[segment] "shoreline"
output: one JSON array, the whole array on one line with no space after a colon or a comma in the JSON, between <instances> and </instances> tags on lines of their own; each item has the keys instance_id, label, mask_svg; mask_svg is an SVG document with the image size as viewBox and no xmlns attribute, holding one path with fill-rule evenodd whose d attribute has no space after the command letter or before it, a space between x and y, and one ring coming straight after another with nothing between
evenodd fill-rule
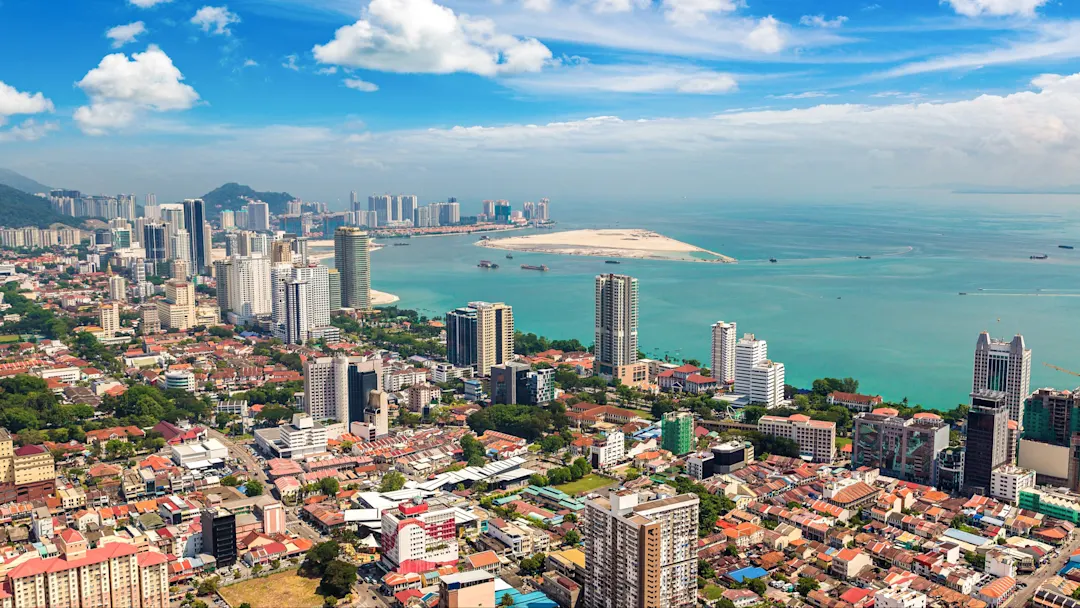
<instances>
[{"instance_id":1,"label":"shoreline","mask_svg":"<svg viewBox=\"0 0 1080 608\"><path fill-rule=\"evenodd\" d=\"M371 304L372 307L379 306L385 306L400 302L400 297L393 294L372 289L370 290Z\"/></svg>"},{"instance_id":2,"label":"shoreline","mask_svg":"<svg viewBox=\"0 0 1080 608\"><path fill-rule=\"evenodd\" d=\"M542 253L578 256L670 261L709 263L738 263L735 258L673 239L653 231L641 229L582 229L497 239L478 240L474 245L487 248L528 253Z\"/></svg>"}]
</instances>

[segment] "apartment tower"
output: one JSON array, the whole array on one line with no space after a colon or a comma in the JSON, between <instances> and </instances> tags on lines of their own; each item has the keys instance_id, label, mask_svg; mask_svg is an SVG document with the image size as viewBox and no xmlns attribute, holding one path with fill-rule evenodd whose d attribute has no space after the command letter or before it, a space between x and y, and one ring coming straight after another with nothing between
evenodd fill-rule
<instances>
[{"instance_id":1,"label":"apartment tower","mask_svg":"<svg viewBox=\"0 0 1080 608\"><path fill-rule=\"evenodd\" d=\"M618 375L618 368L636 363L638 359L638 279L626 275L606 274L597 276L595 280L595 352L598 374L609 378Z\"/></svg>"},{"instance_id":2,"label":"apartment tower","mask_svg":"<svg viewBox=\"0 0 1080 608\"><path fill-rule=\"evenodd\" d=\"M720 320L712 326L711 370L713 376L720 385L730 385L735 382L736 374L736 360L737 326L735 322L729 323Z\"/></svg>"},{"instance_id":3,"label":"apartment tower","mask_svg":"<svg viewBox=\"0 0 1080 608\"><path fill-rule=\"evenodd\" d=\"M356 227L340 227L334 232L335 267L340 275L341 292L341 307L360 310L371 310L369 240L368 233Z\"/></svg>"},{"instance_id":4,"label":"apartment tower","mask_svg":"<svg viewBox=\"0 0 1080 608\"><path fill-rule=\"evenodd\" d=\"M1005 393L1006 397L1005 403L1011 420L1023 423L1024 403L1030 393L1031 350L1026 347L1023 336L1018 334L1009 342L994 339L989 336L988 332L982 332L977 341L974 357L973 389L974 394L985 390Z\"/></svg>"}]
</instances>

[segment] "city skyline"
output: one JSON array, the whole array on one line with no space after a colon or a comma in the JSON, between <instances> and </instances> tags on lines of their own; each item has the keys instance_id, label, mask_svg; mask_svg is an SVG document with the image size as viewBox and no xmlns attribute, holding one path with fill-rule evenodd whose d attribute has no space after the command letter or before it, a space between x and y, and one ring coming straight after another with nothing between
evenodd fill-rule
<instances>
[{"instance_id":1,"label":"city skyline","mask_svg":"<svg viewBox=\"0 0 1080 608\"><path fill-rule=\"evenodd\" d=\"M456 0L380 0L355 5L338 1L254 0L203 8L170 2L104 0L76 5L53 27L69 41L62 52L40 48L32 61L4 66L0 89L0 164L53 185L96 191L156 191L169 198L193 197L229 180L347 204L348 192L367 182L433 197L442 188L479 198L478 182L520 199L548 184L554 197L647 199L660 193L707 199L721 183L727 196L798 200L811 195L834 200L904 200L913 186L921 197L950 198L952 191L1075 191L1064 170L1077 160L1074 132L1080 116L1069 102L1080 83L1068 62L1080 53L1076 7L1044 0L957 0L888 3L836 0L807 7L771 0L690 5L678 0L651 3L535 1L488 6ZM33 4L9 3L0 9L6 29L0 49L16 54L46 17Z\"/></svg>"}]
</instances>

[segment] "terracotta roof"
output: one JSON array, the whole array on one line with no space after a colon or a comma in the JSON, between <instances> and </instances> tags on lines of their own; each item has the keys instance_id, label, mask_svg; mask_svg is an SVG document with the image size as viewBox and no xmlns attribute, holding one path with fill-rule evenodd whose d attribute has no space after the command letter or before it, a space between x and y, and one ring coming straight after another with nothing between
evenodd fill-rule
<instances>
[{"instance_id":1,"label":"terracotta roof","mask_svg":"<svg viewBox=\"0 0 1080 608\"><path fill-rule=\"evenodd\" d=\"M59 572L103 562L107 560L129 555L134 555L138 552L135 547L121 543L110 543L96 549L88 550L84 557L70 561L64 557L60 557L44 559L39 558L30 560L19 565L8 574L9 578L13 580L53 572Z\"/></svg>"},{"instance_id":2,"label":"terracotta roof","mask_svg":"<svg viewBox=\"0 0 1080 608\"><path fill-rule=\"evenodd\" d=\"M470 555L466 557L470 565L475 568L482 568L500 563L498 555L492 550L486 551Z\"/></svg>"}]
</instances>

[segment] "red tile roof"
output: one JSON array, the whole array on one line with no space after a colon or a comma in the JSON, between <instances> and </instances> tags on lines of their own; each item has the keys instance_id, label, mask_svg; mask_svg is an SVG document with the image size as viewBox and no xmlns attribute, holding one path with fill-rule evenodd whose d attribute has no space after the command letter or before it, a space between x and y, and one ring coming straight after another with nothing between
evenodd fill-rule
<instances>
[{"instance_id":1,"label":"red tile roof","mask_svg":"<svg viewBox=\"0 0 1080 608\"><path fill-rule=\"evenodd\" d=\"M70 561L64 557L60 557L44 559L33 559L19 565L8 574L9 578L13 580L53 572L59 572L103 562L107 560L137 554L137 549L133 546L121 543L109 543L99 548L88 550L84 557Z\"/></svg>"}]
</instances>

